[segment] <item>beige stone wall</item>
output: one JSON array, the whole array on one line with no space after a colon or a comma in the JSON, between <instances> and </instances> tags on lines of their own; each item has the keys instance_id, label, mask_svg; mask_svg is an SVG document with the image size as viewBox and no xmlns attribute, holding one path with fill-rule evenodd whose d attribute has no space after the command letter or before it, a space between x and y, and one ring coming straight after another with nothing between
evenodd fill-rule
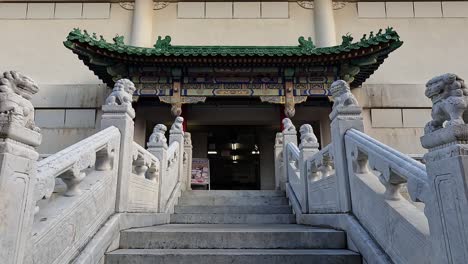
<instances>
[{"instance_id":1,"label":"beige stone wall","mask_svg":"<svg viewBox=\"0 0 468 264\"><path fill-rule=\"evenodd\" d=\"M468 7L464 2L396 3L375 2L371 3L347 3L344 8L335 11L335 15L338 39L349 31L357 40L365 33L389 26L396 28L405 44L392 54L375 74L359 89L353 90L366 110L366 129L371 135L407 153L420 153L419 140L423 124L428 118L430 103L423 95L424 83L434 75L452 71L463 77L468 77L468 68L463 64L468 58L468 54L464 51L468 37ZM105 87L100 86L101 82L61 43L72 28L77 27L102 34L109 40L116 34L125 35L127 42L131 26L132 12L124 9L119 4L65 3L58 4L42 3L29 4L21 3L0 3L0 24L4 37L0 54L2 61L0 70L15 69L26 73L41 85L42 91L32 100L39 110L58 110L39 123L44 122L45 142L39 151L46 153L53 152L84 137L95 130L91 127L66 127L67 118L78 118L91 121L92 111L83 111L81 116L66 115L67 110L79 109L94 110L96 118L105 93ZM298 36L313 36L313 10L300 7L295 1L287 4L243 3L209 3L195 3L189 8L173 3L161 10L154 11L153 37L171 35L174 44L199 45L296 45ZM63 120L63 127L48 128L47 121L57 127ZM63 129L63 133L59 133L57 128Z\"/></svg>"}]
</instances>

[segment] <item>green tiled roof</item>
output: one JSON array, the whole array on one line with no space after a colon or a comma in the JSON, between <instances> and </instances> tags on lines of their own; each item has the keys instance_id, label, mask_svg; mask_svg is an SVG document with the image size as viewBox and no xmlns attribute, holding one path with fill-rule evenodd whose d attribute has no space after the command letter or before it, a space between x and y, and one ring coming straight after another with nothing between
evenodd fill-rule
<instances>
[{"instance_id":1,"label":"green tiled roof","mask_svg":"<svg viewBox=\"0 0 468 264\"><path fill-rule=\"evenodd\" d=\"M359 41L353 43L353 38L349 35L343 36L341 45L331 47L317 48L310 38L299 37L297 46L197 46L171 45L171 37L167 36L164 38L159 37L155 45L151 48L137 47L124 44L123 36L115 36L112 43L108 42L101 36L97 37L95 33L90 35L86 30L74 29L70 32L64 44L68 49L73 49L73 42L85 43L92 46L112 52L129 55L144 56L183 56L187 57L206 56L231 56L235 57L250 56L268 56L272 57L279 56L302 56L325 55L330 55L346 53L372 46L391 42L391 51L402 45L398 35L391 27L385 30L379 30L375 35L371 32L368 36L364 35Z\"/></svg>"}]
</instances>

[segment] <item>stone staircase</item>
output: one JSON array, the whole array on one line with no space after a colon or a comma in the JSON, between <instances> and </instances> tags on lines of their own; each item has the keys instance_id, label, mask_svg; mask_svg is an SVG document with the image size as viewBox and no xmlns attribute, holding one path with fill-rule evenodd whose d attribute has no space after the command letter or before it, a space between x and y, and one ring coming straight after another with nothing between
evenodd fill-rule
<instances>
[{"instance_id":1,"label":"stone staircase","mask_svg":"<svg viewBox=\"0 0 468 264\"><path fill-rule=\"evenodd\" d=\"M244 264L255 263L336 263L361 263L361 258L359 254L346 249L346 234L342 231L295 224L295 218L284 192L278 191L188 191L179 199L179 203L175 208L175 212L171 217L171 224L126 230L121 232L120 241L120 249L106 254L106 264L139 263L240 263Z\"/></svg>"}]
</instances>

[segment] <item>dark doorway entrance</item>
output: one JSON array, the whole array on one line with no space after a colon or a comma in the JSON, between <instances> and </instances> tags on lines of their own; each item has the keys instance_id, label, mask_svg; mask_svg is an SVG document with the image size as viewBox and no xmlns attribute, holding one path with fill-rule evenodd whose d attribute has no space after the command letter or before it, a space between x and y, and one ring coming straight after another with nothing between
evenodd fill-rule
<instances>
[{"instance_id":1,"label":"dark doorway entrance","mask_svg":"<svg viewBox=\"0 0 468 264\"><path fill-rule=\"evenodd\" d=\"M207 156L210 162L210 167L211 189L226 190L256 190L260 189L260 155L259 132L257 126L225 126L205 126L204 129L207 133Z\"/></svg>"}]
</instances>

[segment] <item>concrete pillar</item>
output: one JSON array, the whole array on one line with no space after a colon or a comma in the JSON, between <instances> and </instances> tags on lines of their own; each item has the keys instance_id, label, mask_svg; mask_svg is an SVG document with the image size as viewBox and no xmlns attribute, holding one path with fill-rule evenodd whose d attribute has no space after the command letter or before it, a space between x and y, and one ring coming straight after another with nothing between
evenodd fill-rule
<instances>
[{"instance_id":1,"label":"concrete pillar","mask_svg":"<svg viewBox=\"0 0 468 264\"><path fill-rule=\"evenodd\" d=\"M37 168L37 160L39 156L35 149L41 142L41 135L38 128L34 124L34 109L29 100L15 93L6 92L19 82L25 86L24 93L31 96L39 89L29 81L23 83L18 81L23 75L12 71L0 75L0 176L0 262L20 264L28 261L23 260L31 250L33 218L36 201L34 196Z\"/></svg>"},{"instance_id":2,"label":"concrete pillar","mask_svg":"<svg viewBox=\"0 0 468 264\"><path fill-rule=\"evenodd\" d=\"M314 22L315 40L317 47L321 47L336 46L336 39L335 24L333 10L333 5L332 0L314 0Z\"/></svg>"},{"instance_id":3,"label":"concrete pillar","mask_svg":"<svg viewBox=\"0 0 468 264\"><path fill-rule=\"evenodd\" d=\"M176 117L175 121L170 130L169 137L169 145L172 143L177 141L179 144L179 149L180 157L179 155L178 176L178 182L182 182L183 168L183 164L184 142L184 135L183 126L184 118L182 117Z\"/></svg>"},{"instance_id":4,"label":"concrete pillar","mask_svg":"<svg viewBox=\"0 0 468 264\"><path fill-rule=\"evenodd\" d=\"M468 109L462 95L466 82L457 75L448 73L433 78L425 85L429 89L440 91L451 91L451 96L439 100L433 105L432 114L432 120L427 123L424 130L424 134L421 138L421 145L429 151L425 156L427 176L426 186L423 185L412 187L408 179L408 191L413 190L415 200L423 201L425 205L424 213L427 217L430 230L430 236L432 244L430 263L467 263L468 255L468 146L468 119L466 115ZM430 99L441 98L434 94Z\"/></svg>"},{"instance_id":5,"label":"concrete pillar","mask_svg":"<svg viewBox=\"0 0 468 264\"><path fill-rule=\"evenodd\" d=\"M191 190L191 181L192 161L192 156L193 148L192 144L191 135L189 132L184 132L184 174L185 180L184 178L183 187L184 185L186 190Z\"/></svg>"},{"instance_id":6,"label":"concrete pillar","mask_svg":"<svg viewBox=\"0 0 468 264\"><path fill-rule=\"evenodd\" d=\"M279 131L276 135L275 142L274 150L275 178L275 186L276 190L285 190L286 175L283 172L283 165L284 167L283 160L283 134Z\"/></svg>"},{"instance_id":7,"label":"concrete pillar","mask_svg":"<svg viewBox=\"0 0 468 264\"><path fill-rule=\"evenodd\" d=\"M153 13L153 0L135 0L133 15L132 23L131 36L131 40L130 44L133 46L144 47L150 47L154 45L152 35Z\"/></svg>"},{"instance_id":8,"label":"concrete pillar","mask_svg":"<svg viewBox=\"0 0 468 264\"><path fill-rule=\"evenodd\" d=\"M351 93L349 85L344 81L338 80L331 85L330 90L334 99L334 103L332 112L329 116L331 121L331 135L336 177L336 184L338 207L340 213L351 212L351 202L349 180L348 166L352 166L352 164L348 164L348 160L346 156L345 141L345 133L350 129L355 129L362 132L364 129L362 115L361 117L362 110L357 101Z\"/></svg>"},{"instance_id":9,"label":"concrete pillar","mask_svg":"<svg viewBox=\"0 0 468 264\"><path fill-rule=\"evenodd\" d=\"M300 172L300 176L303 182L303 190L305 195L302 197L303 201L299 202L303 205L302 209L302 213L307 213L309 205L308 204L308 176L307 161L311 158L318 152L319 144L317 139L313 131L312 126L308 124L305 124L300 127L301 141L300 146L299 144L300 154L299 164Z\"/></svg>"},{"instance_id":10,"label":"concrete pillar","mask_svg":"<svg viewBox=\"0 0 468 264\"><path fill-rule=\"evenodd\" d=\"M431 263L466 263L468 254L468 231L465 229L468 224L468 155L467 151L468 147L467 141L468 137L468 125L464 124L445 127L430 133L426 133L421 139L422 145L430 151L424 155L428 177L429 189L429 194L425 201L425 213L428 219L432 244L433 254Z\"/></svg>"},{"instance_id":11,"label":"concrete pillar","mask_svg":"<svg viewBox=\"0 0 468 264\"><path fill-rule=\"evenodd\" d=\"M131 104L131 99L135 88L133 83L127 79L122 79L116 82L113 92L110 94L102 108L103 113L101 121L101 130L113 126L117 127L121 133L120 145L117 189L116 208L116 212L128 212L128 200L129 180L132 173L133 157L132 158L134 137L134 124L135 112Z\"/></svg>"},{"instance_id":12,"label":"concrete pillar","mask_svg":"<svg viewBox=\"0 0 468 264\"><path fill-rule=\"evenodd\" d=\"M289 182L288 175L288 169L287 171L288 166L286 162L288 160L287 153L287 145L290 143L294 143L292 144L297 145L297 132L295 127L289 118L284 118L282 122L283 128L282 134L283 136L283 151L282 156L283 154L283 170L282 174L284 175L285 179L284 187L285 186L286 188L286 183ZM283 184L282 182L281 182L280 183L281 188Z\"/></svg>"},{"instance_id":13,"label":"concrete pillar","mask_svg":"<svg viewBox=\"0 0 468 264\"><path fill-rule=\"evenodd\" d=\"M166 180L163 176L166 175L167 167L167 151L168 147L167 142L165 135L167 128L165 125L159 124L155 126L147 144L148 148L146 149L157 158L160 162L160 170L158 182L159 182L159 192L158 199L159 203L158 208L158 212L164 212L167 201L163 200L162 197L163 187Z\"/></svg>"}]
</instances>

